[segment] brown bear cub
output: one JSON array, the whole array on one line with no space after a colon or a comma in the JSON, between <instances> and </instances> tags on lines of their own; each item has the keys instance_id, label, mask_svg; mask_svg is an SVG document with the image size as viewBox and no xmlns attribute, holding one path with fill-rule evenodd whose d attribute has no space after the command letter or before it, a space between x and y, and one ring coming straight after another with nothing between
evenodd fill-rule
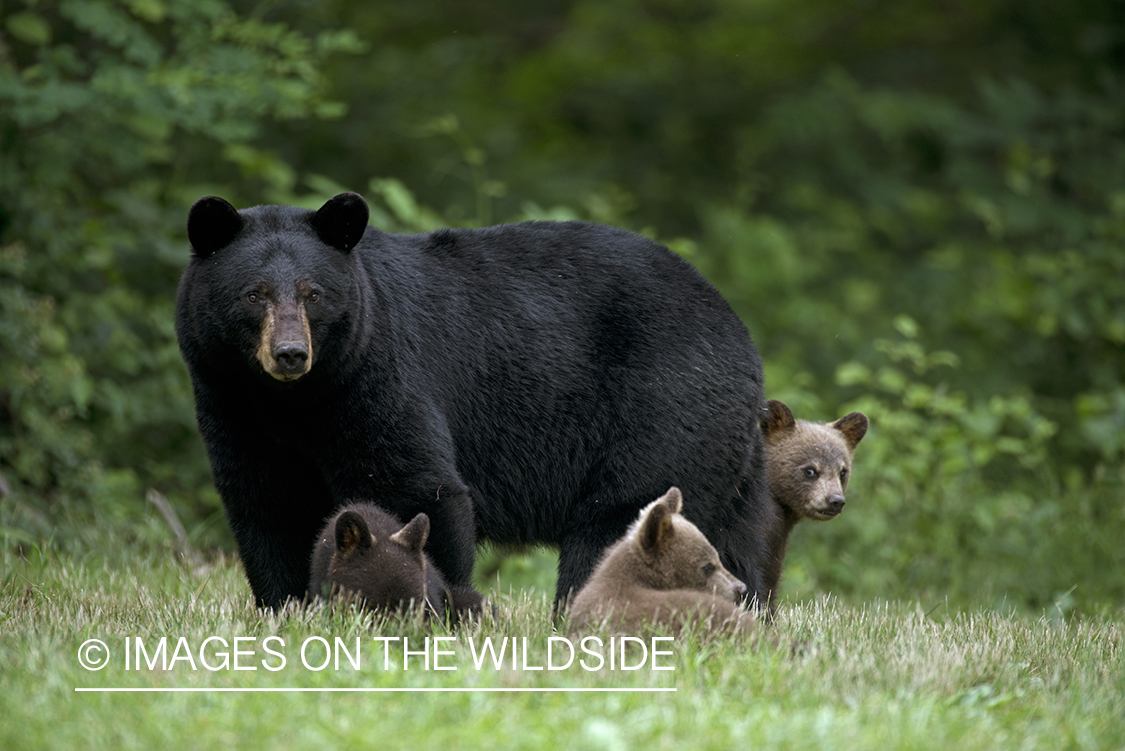
<instances>
[{"instance_id":1,"label":"brown bear cub","mask_svg":"<svg viewBox=\"0 0 1125 751\"><path fill-rule=\"evenodd\" d=\"M312 555L309 593L311 597L353 599L361 603L365 609L386 612L422 606L428 615L455 623L464 613L479 611L482 603L479 594L468 588L451 588L423 549L429 534L430 522L426 514L418 513L406 526L372 503L353 503L342 508L326 524L319 535Z\"/></svg>"},{"instance_id":2,"label":"brown bear cub","mask_svg":"<svg viewBox=\"0 0 1125 751\"><path fill-rule=\"evenodd\" d=\"M797 523L804 518L819 520L832 519L842 511L855 449L868 430L869 420L863 413L853 412L831 423L817 423L795 419L786 404L776 400L768 400L766 417L761 418L760 425L765 442L768 484L771 500L782 519L777 538L771 544L773 569L767 577L771 592L771 611L774 605L789 534Z\"/></svg>"},{"instance_id":3,"label":"brown bear cub","mask_svg":"<svg viewBox=\"0 0 1125 751\"><path fill-rule=\"evenodd\" d=\"M576 630L604 625L616 632L635 633L645 622L681 626L694 619L706 623L711 630L747 630L754 622L754 617L737 604L748 588L722 565L716 551L699 529L681 515L682 495L678 488L672 487L664 496L646 506L624 536L607 550L586 584L573 599L570 611L570 627Z\"/></svg>"}]
</instances>

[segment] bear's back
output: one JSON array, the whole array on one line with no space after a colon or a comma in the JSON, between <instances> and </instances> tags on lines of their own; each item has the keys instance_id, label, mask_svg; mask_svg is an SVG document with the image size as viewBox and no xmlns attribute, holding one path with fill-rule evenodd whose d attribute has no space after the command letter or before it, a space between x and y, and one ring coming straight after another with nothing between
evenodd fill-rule
<instances>
[{"instance_id":1,"label":"bear's back","mask_svg":"<svg viewBox=\"0 0 1125 751\"><path fill-rule=\"evenodd\" d=\"M713 287L685 260L645 237L619 229L581 222L531 222L478 229L441 230L423 235L387 235L371 228L357 249L391 313L386 328L412 356L399 364L406 385L417 385L415 404L430 406L457 443L457 468L477 493L477 516L481 531L494 540L517 543L558 542L573 503L596 489L607 506L622 504L625 518L637 513L635 501L678 482L696 499L735 494L733 478L758 459L752 449L761 391L761 363L745 327ZM705 523L723 510L696 504L688 514ZM628 497L615 497L616 488L628 489Z\"/></svg>"}]
</instances>

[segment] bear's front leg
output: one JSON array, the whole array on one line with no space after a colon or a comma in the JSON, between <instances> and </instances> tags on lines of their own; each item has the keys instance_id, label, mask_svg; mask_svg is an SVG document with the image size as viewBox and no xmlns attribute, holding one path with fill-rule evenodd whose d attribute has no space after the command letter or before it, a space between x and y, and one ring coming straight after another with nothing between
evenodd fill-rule
<instances>
[{"instance_id":1,"label":"bear's front leg","mask_svg":"<svg viewBox=\"0 0 1125 751\"><path fill-rule=\"evenodd\" d=\"M200 410L199 421L212 466L214 480L235 538L247 577L259 607L279 608L290 598L303 599L309 580L311 553L318 531L334 509L335 502L319 471L304 449L291 439L283 439L274 431L261 429L255 415L246 413L233 404L218 404L214 409Z\"/></svg>"},{"instance_id":2,"label":"bear's front leg","mask_svg":"<svg viewBox=\"0 0 1125 751\"><path fill-rule=\"evenodd\" d=\"M468 489L447 490L448 486L439 486L435 492L433 500L419 509L430 517L431 526L426 548L434 563L451 585L472 590L476 543L476 531L471 494Z\"/></svg>"},{"instance_id":3,"label":"bear's front leg","mask_svg":"<svg viewBox=\"0 0 1125 751\"><path fill-rule=\"evenodd\" d=\"M290 599L303 600L308 586L310 571L310 559L316 528L312 527L313 535L305 534L305 530L284 530L262 518L254 518L239 512L231 513L228 509L228 517L239 548L239 554L258 607L279 609Z\"/></svg>"}]
</instances>

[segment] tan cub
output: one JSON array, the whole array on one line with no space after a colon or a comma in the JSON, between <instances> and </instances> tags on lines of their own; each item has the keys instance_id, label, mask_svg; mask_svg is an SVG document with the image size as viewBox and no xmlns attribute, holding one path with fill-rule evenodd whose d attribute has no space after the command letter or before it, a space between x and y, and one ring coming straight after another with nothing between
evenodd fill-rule
<instances>
[{"instance_id":1,"label":"tan cub","mask_svg":"<svg viewBox=\"0 0 1125 751\"><path fill-rule=\"evenodd\" d=\"M867 432L869 421L863 413L853 412L831 423L817 423L795 419L787 406L778 400L768 400L767 415L760 423L766 445L767 475L771 495L795 522L802 518L825 520L835 517L842 511L855 448Z\"/></svg>"},{"instance_id":2,"label":"tan cub","mask_svg":"<svg viewBox=\"0 0 1125 751\"><path fill-rule=\"evenodd\" d=\"M772 501L783 522L778 538L771 543L776 570L770 572L771 605L776 601L778 585L790 531L802 519L828 520L838 515L843 509L855 448L867 432L869 421L863 413L853 412L831 423L817 423L795 419L787 406L778 400L768 400L766 416L759 422L765 441L768 485Z\"/></svg>"},{"instance_id":3,"label":"tan cub","mask_svg":"<svg viewBox=\"0 0 1125 751\"><path fill-rule=\"evenodd\" d=\"M646 506L624 536L607 550L586 584L573 598L570 613L570 627L576 630L602 626L623 633L636 632L644 622L682 625L692 618L709 619L710 629L744 630L754 623L754 617L737 605L747 586L723 567L715 550L698 528L681 515L682 495L678 488L672 487L664 496Z\"/></svg>"}]
</instances>

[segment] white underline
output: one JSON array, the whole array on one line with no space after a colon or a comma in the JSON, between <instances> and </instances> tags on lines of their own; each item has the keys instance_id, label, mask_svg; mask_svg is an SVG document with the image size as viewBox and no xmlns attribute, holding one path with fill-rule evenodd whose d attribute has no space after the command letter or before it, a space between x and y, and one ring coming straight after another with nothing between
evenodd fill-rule
<instances>
[{"instance_id":1,"label":"white underline","mask_svg":"<svg viewBox=\"0 0 1125 751\"><path fill-rule=\"evenodd\" d=\"M176 692L219 693L258 692L361 693L387 693L410 692L454 693L617 693L642 692L640 693L676 692L677 688L471 688L446 688L432 687L410 688L405 687L389 688L312 688L300 687L254 688L190 688L168 687L146 688L110 687L80 688L75 687L74 692L127 693L172 693Z\"/></svg>"}]
</instances>

